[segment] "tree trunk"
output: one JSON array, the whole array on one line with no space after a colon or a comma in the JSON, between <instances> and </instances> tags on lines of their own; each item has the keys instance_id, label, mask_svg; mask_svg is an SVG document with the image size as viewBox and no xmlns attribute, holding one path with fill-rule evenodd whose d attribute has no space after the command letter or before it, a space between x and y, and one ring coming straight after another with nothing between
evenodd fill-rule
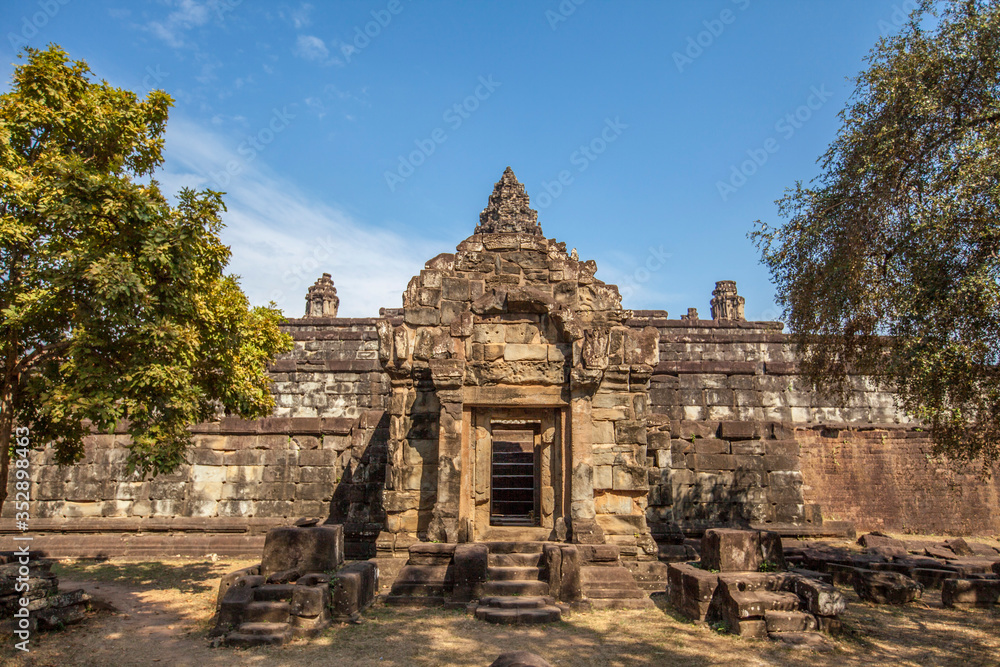
<instances>
[{"instance_id":1,"label":"tree trunk","mask_svg":"<svg viewBox=\"0 0 1000 667\"><path fill-rule=\"evenodd\" d=\"M14 383L6 383L2 389L2 397L0 397L0 514L8 494L10 456L11 452L11 437L13 432L14 418Z\"/></svg>"}]
</instances>

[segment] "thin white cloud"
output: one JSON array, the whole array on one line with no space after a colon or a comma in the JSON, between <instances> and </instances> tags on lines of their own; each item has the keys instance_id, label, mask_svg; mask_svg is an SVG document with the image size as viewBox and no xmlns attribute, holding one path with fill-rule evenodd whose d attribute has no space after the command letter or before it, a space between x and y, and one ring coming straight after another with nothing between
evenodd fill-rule
<instances>
[{"instance_id":1,"label":"thin white cloud","mask_svg":"<svg viewBox=\"0 0 1000 667\"><path fill-rule=\"evenodd\" d=\"M275 301L288 317L302 317L307 289L324 272L331 272L341 300L340 316L377 316L379 307L401 307L401 296L410 278L423 268L424 262L452 244L432 242L420 237L408 238L357 220L332 203L319 201L304 194L292 183L268 169L261 154L248 162L212 131L182 119L172 119L167 128L165 150L167 161L157 177L165 193L174 194L182 187L222 189L228 210L224 215L226 226L221 237L233 249L229 271L241 276L241 285L254 305ZM240 170L226 185L223 175L229 163L239 164Z\"/></svg>"},{"instance_id":2,"label":"thin white cloud","mask_svg":"<svg viewBox=\"0 0 1000 667\"><path fill-rule=\"evenodd\" d=\"M312 4L303 3L300 7L292 11L290 15L291 21L294 27L298 29L305 27L311 24L311 19L310 14L313 8Z\"/></svg>"},{"instance_id":3,"label":"thin white cloud","mask_svg":"<svg viewBox=\"0 0 1000 667\"><path fill-rule=\"evenodd\" d=\"M164 21L150 21L145 27L172 47L177 48L185 46L184 31L204 25L210 20L211 14L208 5L197 0L179 0L170 4L178 9L171 12Z\"/></svg>"},{"instance_id":4,"label":"thin white cloud","mask_svg":"<svg viewBox=\"0 0 1000 667\"><path fill-rule=\"evenodd\" d=\"M298 35L296 45L293 51L295 55L305 60L318 63L324 65L340 65L343 63L336 57L332 57L328 48L325 43L321 38L311 35Z\"/></svg>"}]
</instances>

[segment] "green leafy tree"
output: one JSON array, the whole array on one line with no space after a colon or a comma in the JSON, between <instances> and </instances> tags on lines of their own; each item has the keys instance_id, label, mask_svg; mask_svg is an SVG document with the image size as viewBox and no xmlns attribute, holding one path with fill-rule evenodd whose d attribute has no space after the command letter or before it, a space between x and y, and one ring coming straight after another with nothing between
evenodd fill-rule
<instances>
[{"instance_id":1,"label":"green leafy tree","mask_svg":"<svg viewBox=\"0 0 1000 667\"><path fill-rule=\"evenodd\" d=\"M805 369L816 384L846 399L851 371L869 374L883 386L897 391L902 409L929 425L938 453L960 460L983 460L985 472L1000 452L1000 212L1000 4L995 0L957 0L919 5L898 35L881 39L868 56L868 68L857 77L855 94L841 114L842 128L821 160L821 175L807 186L798 183L777 203L785 223L774 228L760 221L752 234L772 275L791 331L802 347Z\"/></svg>"},{"instance_id":2,"label":"green leafy tree","mask_svg":"<svg viewBox=\"0 0 1000 667\"><path fill-rule=\"evenodd\" d=\"M0 335L2 385L0 399L0 480L7 481L14 426L29 428L32 444L53 443L58 463L67 464L82 458L84 436L124 426L131 437L130 465L145 473L169 472L183 461L191 424L212 418L221 409L249 419L267 415L274 409L266 368L276 353L291 349L290 337L280 332L281 313L272 306L251 308L234 277L223 274L231 253L218 237L224 204L219 192L182 190L173 207L150 177L162 161L163 134L171 97L155 90L143 100L131 92L92 81L87 65L52 45L44 51L27 48L26 61L15 69L11 91L0 96ZM6 483L0 485L0 505L6 497Z\"/></svg>"}]
</instances>

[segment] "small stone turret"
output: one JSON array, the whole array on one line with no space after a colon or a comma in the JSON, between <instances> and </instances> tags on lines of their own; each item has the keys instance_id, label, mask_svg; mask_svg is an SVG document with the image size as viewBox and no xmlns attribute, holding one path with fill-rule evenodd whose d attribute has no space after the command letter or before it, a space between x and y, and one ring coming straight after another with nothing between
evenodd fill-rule
<instances>
[{"instance_id":1,"label":"small stone turret","mask_svg":"<svg viewBox=\"0 0 1000 667\"><path fill-rule=\"evenodd\" d=\"M512 170L508 165L489 198L487 206L480 214L480 223L475 230L475 234L504 233L521 233L542 236L542 230L537 221L537 211L530 208L529 198L524 187L517 179Z\"/></svg>"},{"instance_id":2,"label":"small stone turret","mask_svg":"<svg viewBox=\"0 0 1000 667\"><path fill-rule=\"evenodd\" d=\"M745 299L737 294L736 281L717 281L711 302L711 315L713 320L728 320L745 321L744 309Z\"/></svg>"},{"instance_id":3,"label":"small stone turret","mask_svg":"<svg viewBox=\"0 0 1000 667\"><path fill-rule=\"evenodd\" d=\"M317 280L315 284L309 288L306 298L306 304L305 318L326 317L337 317L340 301L330 273L323 273L321 278Z\"/></svg>"}]
</instances>

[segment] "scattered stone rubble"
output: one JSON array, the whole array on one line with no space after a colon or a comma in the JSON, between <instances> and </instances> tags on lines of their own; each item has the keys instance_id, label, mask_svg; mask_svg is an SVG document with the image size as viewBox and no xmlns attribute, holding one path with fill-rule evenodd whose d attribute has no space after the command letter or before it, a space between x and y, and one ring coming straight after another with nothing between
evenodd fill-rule
<instances>
[{"instance_id":1,"label":"scattered stone rubble","mask_svg":"<svg viewBox=\"0 0 1000 667\"><path fill-rule=\"evenodd\" d=\"M218 642L231 646L282 645L294 637L315 637L334 621L356 620L361 612L374 601L378 588L378 568L373 562L361 561L343 567L343 530L341 525L302 525L272 529L267 535L261 564L232 572L222 579L217 600L216 625L211 634Z\"/></svg>"},{"instance_id":2,"label":"scattered stone rubble","mask_svg":"<svg viewBox=\"0 0 1000 667\"><path fill-rule=\"evenodd\" d=\"M668 593L672 605L691 619L717 624L729 632L745 637L777 639L793 645L821 648L828 643L816 632L836 633L840 628L839 615L846 606L844 598L831 584L802 571L787 571L780 536L775 532L731 529L708 529L703 536L700 563L670 563Z\"/></svg>"},{"instance_id":3,"label":"scattered stone rubble","mask_svg":"<svg viewBox=\"0 0 1000 667\"><path fill-rule=\"evenodd\" d=\"M79 622L84 619L90 600L83 590L58 591L58 577L50 571L54 561L47 558L45 552L33 551L28 553L28 591L17 591L18 578L23 575L20 554L10 551L0 552L0 631L9 632L20 629L30 631L59 629L65 626ZM29 599L28 608L28 628L20 628L15 614L21 609L21 597Z\"/></svg>"},{"instance_id":4,"label":"scattered stone rubble","mask_svg":"<svg viewBox=\"0 0 1000 667\"><path fill-rule=\"evenodd\" d=\"M863 547L862 553L820 542L785 548L788 560L807 569L828 574L834 583L853 586L861 599L880 604L904 604L920 598L924 588L941 589L942 603L946 606L976 605L981 606L1000 604L1000 551L986 545L967 542L960 538L939 542L920 540L898 540L876 532L860 536L857 543Z\"/></svg>"}]
</instances>

